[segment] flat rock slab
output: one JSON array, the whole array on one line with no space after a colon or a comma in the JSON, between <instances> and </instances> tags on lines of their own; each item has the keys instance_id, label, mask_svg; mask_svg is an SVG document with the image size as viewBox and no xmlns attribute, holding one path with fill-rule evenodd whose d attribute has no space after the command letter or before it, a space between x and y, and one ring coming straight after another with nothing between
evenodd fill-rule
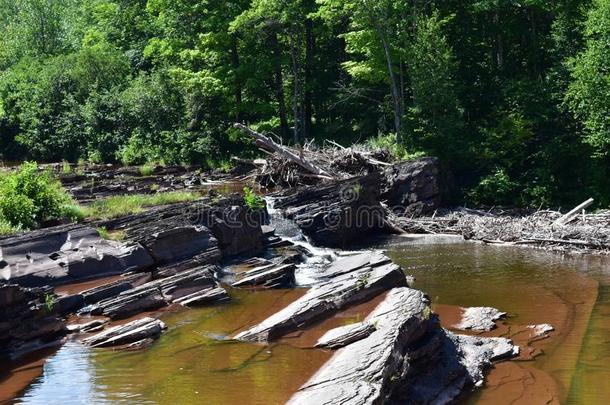
<instances>
[{"instance_id":1,"label":"flat rock slab","mask_svg":"<svg viewBox=\"0 0 610 405\"><path fill-rule=\"evenodd\" d=\"M102 239L97 231L90 227L79 225L71 225L48 228L10 237L0 238L0 277L20 285L31 287L62 284L145 269L153 265L153 260L146 250L138 243L125 244Z\"/></svg>"},{"instance_id":2,"label":"flat rock slab","mask_svg":"<svg viewBox=\"0 0 610 405\"><path fill-rule=\"evenodd\" d=\"M227 298L226 292L222 294L214 278L214 273L218 267L209 265L183 271L169 277L151 281L121 292L116 296L105 299L83 309L81 312L107 316L113 319L122 319L144 311L157 309L184 298L183 303L197 303L211 302L215 298L223 300Z\"/></svg>"},{"instance_id":3,"label":"flat rock slab","mask_svg":"<svg viewBox=\"0 0 610 405\"><path fill-rule=\"evenodd\" d=\"M325 333L316 343L315 347L327 348L334 349L342 347L359 340L366 338L376 329L374 325L368 322L361 322L332 329Z\"/></svg>"},{"instance_id":4,"label":"flat rock slab","mask_svg":"<svg viewBox=\"0 0 610 405\"><path fill-rule=\"evenodd\" d=\"M100 333L83 340L83 343L95 347L99 347L118 346L140 341L144 339L155 339L159 337L161 333L166 327L162 321L150 317L146 317L128 323L110 328Z\"/></svg>"},{"instance_id":5,"label":"flat rock slab","mask_svg":"<svg viewBox=\"0 0 610 405\"><path fill-rule=\"evenodd\" d=\"M406 286L406 278L399 266L391 263L373 267L358 261L358 267L353 267L353 257L349 257L338 260L333 266L340 269L342 263L351 270L332 277L322 283L311 288L305 295L286 307L252 328L238 334L234 339L250 341L264 341L273 340L292 332L302 329L318 321L329 317L341 310L355 304L366 301L383 292L395 287ZM375 258L374 265L379 262Z\"/></svg>"},{"instance_id":6,"label":"flat rock slab","mask_svg":"<svg viewBox=\"0 0 610 405\"><path fill-rule=\"evenodd\" d=\"M126 275L120 279L112 282L103 284L80 292L80 293L84 298L85 304L90 305L99 302L99 301L113 297L125 291L129 290L145 283L151 280L151 273L147 272L148 273L139 273Z\"/></svg>"},{"instance_id":7,"label":"flat rock slab","mask_svg":"<svg viewBox=\"0 0 610 405\"><path fill-rule=\"evenodd\" d=\"M177 299L172 302L186 306L193 306L202 305L224 301L230 299L229 295L227 294L226 290L220 287L215 287L192 293Z\"/></svg>"},{"instance_id":8,"label":"flat rock slab","mask_svg":"<svg viewBox=\"0 0 610 405\"><path fill-rule=\"evenodd\" d=\"M295 274L296 264L287 264L279 265L271 264L250 270L241 274L241 278L232 284L232 287L257 287L272 288L284 288L293 285L295 281Z\"/></svg>"},{"instance_id":9,"label":"flat rock slab","mask_svg":"<svg viewBox=\"0 0 610 405\"><path fill-rule=\"evenodd\" d=\"M469 329L477 331L490 331L496 327L495 321L496 321L506 316L506 313L491 307L470 307L463 310L462 319L459 324L454 327L465 330Z\"/></svg>"}]
</instances>

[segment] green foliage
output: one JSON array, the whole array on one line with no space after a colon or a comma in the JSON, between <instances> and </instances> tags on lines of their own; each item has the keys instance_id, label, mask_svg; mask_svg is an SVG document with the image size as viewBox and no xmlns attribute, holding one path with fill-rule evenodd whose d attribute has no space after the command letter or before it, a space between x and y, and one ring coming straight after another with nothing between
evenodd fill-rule
<instances>
[{"instance_id":1,"label":"green foliage","mask_svg":"<svg viewBox=\"0 0 610 405\"><path fill-rule=\"evenodd\" d=\"M139 167L139 171L142 176L149 176L153 174L155 169L155 165L151 164L146 164Z\"/></svg>"},{"instance_id":2,"label":"green foliage","mask_svg":"<svg viewBox=\"0 0 610 405\"><path fill-rule=\"evenodd\" d=\"M463 128L462 110L458 96L458 88L455 78L457 67L455 57L442 28L451 20L440 18L436 11L429 17L424 17L419 20L413 42L409 49L407 63L412 85L413 99L413 106L407 110L407 137L412 145L431 151L435 155L448 159L456 155L455 151L464 150L459 135ZM454 148L446 148L449 143Z\"/></svg>"},{"instance_id":3,"label":"green foliage","mask_svg":"<svg viewBox=\"0 0 610 405\"><path fill-rule=\"evenodd\" d=\"M47 294L49 293L45 294L44 299L45 307L48 312L52 312L55 305L55 299L53 295L54 294Z\"/></svg>"},{"instance_id":4,"label":"green foliage","mask_svg":"<svg viewBox=\"0 0 610 405\"><path fill-rule=\"evenodd\" d=\"M367 146L375 150L387 150L395 160L413 160L425 156L425 153L420 151L416 152L409 152L404 144L397 141L396 133L390 133L388 134L379 134L375 137L369 138L366 143Z\"/></svg>"},{"instance_id":5,"label":"green foliage","mask_svg":"<svg viewBox=\"0 0 610 405\"><path fill-rule=\"evenodd\" d=\"M484 204L482 205L502 204L507 205L516 200L515 193L518 193L516 183L512 181L504 169L500 168L486 176L480 181L478 185L471 190L468 195L470 200L477 205Z\"/></svg>"},{"instance_id":6,"label":"green foliage","mask_svg":"<svg viewBox=\"0 0 610 405\"><path fill-rule=\"evenodd\" d=\"M610 0L595 0L587 19L584 32L586 39L584 50L569 61L573 80L568 87L567 100L568 104L575 117L583 123L586 130L584 136L585 141L591 145L598 156L607 156L610 151L610 71L607 66L610 59Z\"/></svg>"},{"instance_id":7,"label":"green foliage","mask_svg":"<svg viewBox=\"0 0 610 405\"><path fill-rule=\"evenodd\" d=\"M71 174L72 172L72 168L69 162L68 162L64 160L62 163L62 167L61 169L63 174Z\"/></svg>"},{"instance_id":8,"label":"green foliage","mask_svg":"<svg viewBox=\"0 0 610 405\"><path fill-rule=\"evenodd\" d=\"M423 154L438 156L451 173L457 189L466 191L453 202L459 203L469 195L490 203L537 204L573 204L589 196L610 203L608 164L610 145L610 78L607 66L610 59L610 4L609 0L443 1L416 2L401 0L326 0L291 2L264 0L121 1L115 0L0 0L0 158L10 160L122 162L131 165L189 163L226 168L232 155L256 157L258 152L251 139L232 127L234 121L246 122L257 130L276 134L286 143L312 139L333 139L343 144L361 142L390 150L396 159L409 159ZM38 223L32 208L21 196L9 195L4 203L17 223ZM69 215L79 217L78 209L71 209Z\"/></svg>"},{"instance_id":9,"label":"green foliage","mask_svg":"<svg viewBox=\"0 0 610 405\"><path fill-rule=\"evenodd\" d=\"M8 235L19 232L22 230L19 226L15 226L10 223L5 219L0 217L0 236L4 235Z\"/></svg>"},{"instance_id":10,"label":"green foliage","mask_svg":"<svg viewBox=\"0 0 610 405\"><path fill-rule=\"evenodd\" d=\"M248 187L244 187L243 190L244 196L244 200L247 206L251 209L256 211L264 209L266 206L265 202L263 198L255 194L253 190Z\"/></svg>"},{"instance_id":11,"label":"green foliage","mask_svg":"<svg viewBox=\"0 0 610 405\"><path fill-rule=\"evenodd\" d=\"M119 231L108 231L106 227L100 227L96 229L102 238L107 240L122 241L126 238L126 234L125 231L117 230Z\"/></svg>"},{"instance_id":12,"label":"green foliage","mask_svg":"<svg viewBox=\"0 0 610 405\"><path fill-rule=\"evenodd\" d=\"M17 171L9 173L3 173L0 177L0 218L5 222L16 228L29 229L33 228L45 221L65 218L70 215L69 205L73 203L71 198L62 187L59 181L54 178L50 171L46 170L40 171L36 163L28 162L21 165Z\"/></svg>"}]
</instances>

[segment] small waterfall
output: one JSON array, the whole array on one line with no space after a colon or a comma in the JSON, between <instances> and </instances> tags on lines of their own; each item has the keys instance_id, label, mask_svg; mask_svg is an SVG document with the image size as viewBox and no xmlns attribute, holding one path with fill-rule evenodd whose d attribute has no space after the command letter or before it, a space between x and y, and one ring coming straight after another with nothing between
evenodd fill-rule
<instances>
[{"instance_id":1,"label":"small waterfall","mask_svg":"<svg viewBox=\"0 0 610 405\"><path fill-rule=\"evenodd\" d=\"M319 281L316 277L327 265L338 257L337 252L331 249L313 246L307 238L293 221L284 217L279 209L274 208L273 199L268 197L265 199L269 216L270 225L275 228L275 235L296 245L301 246L310 252L312 256L307 256L304 262L298 265L295 275L297 285L306 286L311 285Z\"/></svg>"}]
</instances>

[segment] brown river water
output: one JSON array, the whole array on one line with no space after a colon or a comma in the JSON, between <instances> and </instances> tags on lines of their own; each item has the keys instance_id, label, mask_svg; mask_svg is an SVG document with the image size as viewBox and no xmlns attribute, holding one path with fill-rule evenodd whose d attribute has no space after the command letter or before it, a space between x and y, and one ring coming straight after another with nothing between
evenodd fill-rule
<instances>
[{"instance_id":1,"label":"brown river water","mask_svg":"<svg viewBox=\"0 0 610 405\"><path fill-rule=\"evenodd\" d=\"M610 260L604 257L563 255L536 250L469 243L450 237L395 237L374 242L374 246L387 249L389 255L417 280L413 286L428 293L445 326L450 328L459 318L459 306L492 306L508 313L508 317L489 335L510 337L522 346L522 354L518 360L498 364L489 372L487 385L466 399L466 403L489 404L607 404L610 393ZM222 340L280 310L304 293L304 289L253 292L233 290L231 302L213 307L165 312L161 316L170 328L149 350L129 352L87 348L72 340L44 360L27 358L11 373L0 374L0 400L27 404L76 403L178 404L281 404L330 357L331 352L309 348L329 328L362 320L383 297L351 309L306 331L267 346ZM549 338L532 342L526 338L527 325L549 323L555 327Z\"/></svg>"}]
</instances>

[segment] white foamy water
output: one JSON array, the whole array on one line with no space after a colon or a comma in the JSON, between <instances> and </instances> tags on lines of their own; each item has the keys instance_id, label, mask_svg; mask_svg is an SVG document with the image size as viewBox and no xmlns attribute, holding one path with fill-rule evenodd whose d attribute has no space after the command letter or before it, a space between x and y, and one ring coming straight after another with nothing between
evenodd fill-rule
<instances>
[{"instance_id":1,"label":"white foamy water","mask_svg":"<svg viewBox=\"0 0 610 405\"><path fill-rule=\"evenodd\" d=\"M332 249L314 246L298 227L293 220L288 219L283 216L281 210L274 208L273 198L265 198L271 226L275 229L275 234L282 239L304 248L310 252L312 256L306 257L305 261L297 266L295 273L296 284L302 286L308 286L320 281L316 278L323 270L326 266L337 258L339 252Z\"/></svg>"}]
</instances>

